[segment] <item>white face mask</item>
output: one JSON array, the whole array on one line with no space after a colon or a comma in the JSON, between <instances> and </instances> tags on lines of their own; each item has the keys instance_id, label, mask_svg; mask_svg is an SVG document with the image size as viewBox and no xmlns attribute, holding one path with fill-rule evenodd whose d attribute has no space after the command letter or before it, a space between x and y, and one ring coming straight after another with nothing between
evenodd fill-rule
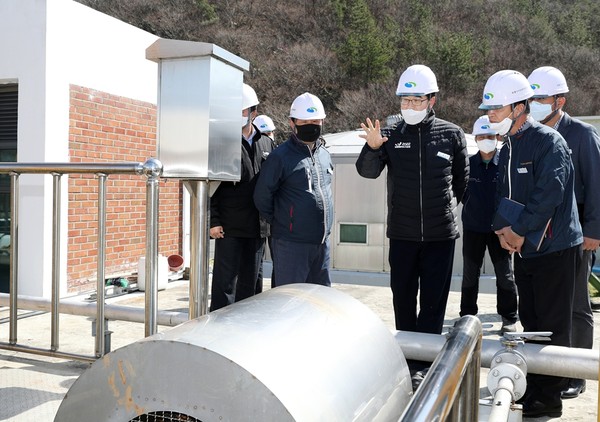
<instances>
[{"instance_id":1,"label":"white face mask","mask_svg":"<svg viewBox=\"0 0 600 422\"><path fill-rule=\"evenodd\" d=\"M486 138L487 139L477 140L477 145L480 151L484 153L489 153L495 150L496 148L496 139Z\"/></svg>"},{"instance_id":2,"label":"white face mask","mask_svg":"<svg viewBox=\"0 0 600 422\"><path fill-rule=\"evenodd\" d=\"M427 107L425 110L417 111L410 109L401 110L402 116L406 123L410 125L416 125L423 121L427 115L429 111Z\"/></svg>"},{"instance_id":3,"label":"white face mask","mask_svg":"<svg viewBox=\"0 0 600 422\"><path fill-rule=\"evenodd\" d=\"M552 104L546 104L535 101L530 102L530 115L538 122L542 121L549 116L552 112Z\"/></svg>"},{"instance_id":4,"label":"white face mask","mask_svg":"<svg viewBox=\"0 0 600 422\"><path fill-rule=\"evenodd\" d=\"M509 132L513 123L513 120L508 117L507 117L500 122L496 123L491 123L490 121L489 127L490 125L490 129L498 133L498 135L504 136L505 135Z\"/></svg>"},{"instance_id":5,"label":"white face mask","mask_svg":"<svg viewBox=\"0 0 600 422\"><path fill-rule=\"evenodd\" d=\"M244 127L248 124L249 120L248 116L242 116L241 119L241 126Z\"/></svg>"}]
</instances>

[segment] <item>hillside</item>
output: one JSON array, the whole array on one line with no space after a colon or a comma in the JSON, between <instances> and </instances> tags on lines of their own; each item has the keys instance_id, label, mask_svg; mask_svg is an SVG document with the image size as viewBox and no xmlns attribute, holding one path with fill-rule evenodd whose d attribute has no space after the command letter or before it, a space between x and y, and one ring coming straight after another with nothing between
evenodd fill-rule
<instances>
[{"instance_id":1,"label":"hillside","mask_svg":"<svg viewBox=\"0 0 600 422\"><path fill-rule=\"evenodd\" d=\"M436 111L439 117L458 123L469 132L472 123L480 113L477 109L485 81L495 71L508 68L518 70L526 75L539 66L550 65L560 68L566 76L570 89L566 110L574 115L600 115L600 2L593 0L564 1L544 0L304 0L292 2L276 0L77 0L81 3L162 37L214 43L248 60L252 65L244 80L254 87L261 101L259 112L272 116L283 137L288 131L287 115L291 101L302 92L309 91L322 99L327 110L326 133L356 128L365 117L383 118L399 112L399 102L394 94L399 74L410 64L421 63L430 66L437 75L440 89Z\"/></svg>"}]
</instances>

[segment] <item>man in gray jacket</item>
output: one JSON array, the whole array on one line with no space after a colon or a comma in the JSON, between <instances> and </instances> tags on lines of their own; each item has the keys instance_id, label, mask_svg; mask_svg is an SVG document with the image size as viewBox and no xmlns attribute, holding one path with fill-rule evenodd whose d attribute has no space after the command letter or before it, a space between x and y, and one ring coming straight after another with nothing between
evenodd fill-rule
<instances>
[{"instance_id":1,"label":"man in gray jacket","mask_svg":"<svg viewBox=\"0 0 600 422\"><path fill-rule=\"evenodd\" d=\"M597 184L600 179L600 136L594 127L570 116L562 109L566 103L565 94L569 91L565 77L560 70L547 65L534 70L528 78L528 80L535 92L530 103L532 118L558 131L565 139L569 147L575 172L575 194L584 237L582 259L577 261L574 293L571 347L592 349L593 345L593 315L589 298L588 282L592 266L593 256L600 243L600 189ZM571 379L568 388L562 394L562 398L574 398L585 391L585 379Z\"/></svg>"}]
</instances>

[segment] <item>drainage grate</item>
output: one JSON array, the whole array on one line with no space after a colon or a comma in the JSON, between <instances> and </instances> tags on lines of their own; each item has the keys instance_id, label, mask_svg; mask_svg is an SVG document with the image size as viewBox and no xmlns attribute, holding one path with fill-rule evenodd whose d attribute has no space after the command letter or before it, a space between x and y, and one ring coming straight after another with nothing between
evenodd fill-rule
<instances>
[{"instance_id":1,"label":"drainage grate","mask_svg":"<svg viewBox=\"0 0 600 422\"><path fill-rule=\"evenodd\" d=\"M155 411L157 412L152 412L142 415L135 417L128 422L201 422L201 421L191 416L186 415L178 412L170 411Z\"/></svg>"}]
</instances>

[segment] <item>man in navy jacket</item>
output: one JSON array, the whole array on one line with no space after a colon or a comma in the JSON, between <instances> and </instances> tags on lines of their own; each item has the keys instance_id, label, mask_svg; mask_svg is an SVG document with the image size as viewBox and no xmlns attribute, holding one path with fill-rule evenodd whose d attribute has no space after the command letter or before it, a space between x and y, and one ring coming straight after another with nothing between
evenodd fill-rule
<instances>
[{"instance_id":1,"label":"man in navy jacket","mask_svg":"<svg viewBox=\"0 0 600 422\"><path fill-rule=\"evenodd\" d=\"M534 95L530 103L533 117L540 122L558 131L565 139L569 147L575 172L575 193L584 239L581 260L577 261L573 308L572 335L572 347L592 349L593 345L593 333L594 321L589 297L588 282L590 276L594 254L600 243L600 189L598 185L600 178L600 136L594 127L570 116L563 110L566 100L565 94L569 91L565 77L560 70L549 66L544 66L533 71L528 80L534 90ZM562 398L575 398L586 389L585 379L571 379L568 390L563 391Z\"/></svg>"},{"instance_id":2,"label":"man in navy jacket","mask_svg":"<svg viewBox=\"0 0 600 422\"><path fill-rule=\"evenodd\" d=\"M495 269L497 293L497 311L502 319L501 333L516 331L517 311L517 293L510 254L500 246L499 238L492 230L492 221L495 211L495 200L498 171L498 162L497 143L499 136L490 127L489 118L485 115L477 119L473 127L473 131L479 152L470 157L470 177L463 200L462 218L463 226L463 275L461 292L460 315L476 315L478 311L477 302L481 266L487 249Z\"/></svg>"},{"instance_id":3,"label":"man in navy jacket","mask_svg":"<svg viewBox=\"0 0 600 422\"><path fill-rule=\"evenodd\" d=\"M333 168L329 152L325 149L321 134L321 130L325 113L323 106L319 98L309 93L304 93L295 99L290 110L290 124L292 131L289 139L274 150L264 164L254 194L254 201L260 213L271 225L273 263L277 286L294 283L310 283L330 286L329 268L330 260L330 247L329 240L333 219L333 203L331 186L333 174Z\"/></svg>"},{"instance_id":4,"label":"man in navy jacket","mask_svg":"<svg viewBox=\"0 0 600 422\"><path fill-rule=\"evenodd\" d=\"M529 115L529 99L534 93L525 76L515 70L503 70L492 75L486 83L480 108L486 110L493 129L506 138L505 146L501 150L499 163L498 196L509 198L524 205L524 209L514 223L496 231L502 247L515 254L514 272L519 294L519 316L525 331L552 331L550 344L570 347L571 341L571 323L576 261L583 239L574 192L574 172L567 144L559 133L534 121ZM523 399L523 415L527 417L549 416L558 417L562 415L561 392L569 382L565 378L529 373L527 377L527 390ZM550 221L546 236L538 248L525 240L529 235L547 226Z\"/></svg>"}]
</instances>

